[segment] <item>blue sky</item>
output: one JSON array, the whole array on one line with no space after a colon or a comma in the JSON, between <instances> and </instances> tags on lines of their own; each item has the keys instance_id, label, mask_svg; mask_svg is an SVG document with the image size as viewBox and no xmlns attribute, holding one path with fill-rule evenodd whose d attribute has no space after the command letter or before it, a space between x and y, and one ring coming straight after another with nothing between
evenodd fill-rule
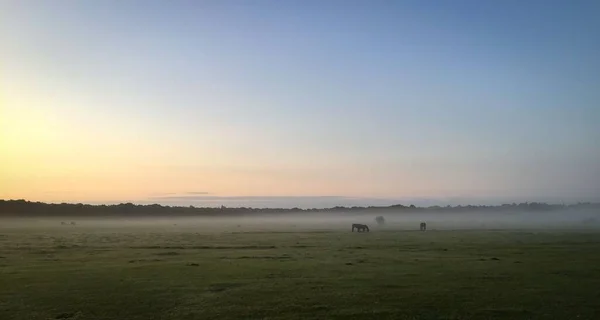
<instances>
[{"instance_id":1,"label":"blue sky","mask_svg":"<svg viewBox=\"0 0 600 320\"><path fill-rule=\"evenodd\" d=\"M153 194L165 193L181 195L199 191L212 198L170 199L182 204L246 203L247 197L266 197L277 206L311 206L311 197L355 204L349 198L367 201L402 201L410 199L435 199L443 203L459 198L476 203L514 200L599 201L600 189L600 51L600 1L112 1L9 1L0 3L3 135L5 164L1 177L0 197L50 201L155 201Z\"/></svg>"}]
</instances>

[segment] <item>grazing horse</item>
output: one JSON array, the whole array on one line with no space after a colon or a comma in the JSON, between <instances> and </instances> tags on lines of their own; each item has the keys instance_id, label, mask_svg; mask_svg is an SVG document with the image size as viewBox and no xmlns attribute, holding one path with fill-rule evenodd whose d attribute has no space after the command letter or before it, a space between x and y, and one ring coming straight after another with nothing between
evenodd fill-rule
<instances>
[{"instance_id":1,"label":"grazing horse","mask_svg":"<svg viewBox=\"0 0 600 320\"><path fill-rule=\"evenodd\" d=\"M426 224L425 222L421 222L420 225L420 230L422 231L426 231Z\"/></svg>"},{"instance_id":2,"label":"grazing horse","mask_svg":"<svg viewBox=\"0 0 600 320\"><path fill-rule=\"evenodd\" d=\"M367 225L363 224L352 224L352 232L354 232L355 227L357 230L357 232L365 232L363 231L369 232L369 227Z\"/></svg>"}]
</instances>

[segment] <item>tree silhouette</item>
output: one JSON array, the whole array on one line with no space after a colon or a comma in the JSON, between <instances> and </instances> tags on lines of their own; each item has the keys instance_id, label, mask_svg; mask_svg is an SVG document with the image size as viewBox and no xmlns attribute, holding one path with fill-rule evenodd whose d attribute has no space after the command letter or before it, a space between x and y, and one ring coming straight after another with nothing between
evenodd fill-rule
<instances>
[{"instance_id":1,"label":"tree silhouette","mask_svg":"<svg viewBox=\"0 0 600 320\"><path fill-rule=\"evenodd\" d=\"M396 205L389 206L349 207L338 206L331 208L312 209L290 208L271 208L227 207L165 206L157 204L141 205L130 203L126 203L111 205L99 205L62 203L58 204L52 203L32 202L23 200L0 200L0 216L24 217L28 216L47 217L63 217L72 216L83 217L87 216L124 217L149 216L228 216L262 214L276 214L280 215L289 214L317 215L323 213L331 212L340 214L351 213L371 213L376 212L385 214L436 212L442 213L461 212L475 212L483 214L487 212L495 212L504 213L523 211L540 213L561 210L583 210L594 212L600 210L600 203L581 203L569 205L559 204L533 203L509 204L494 206L447 206L443 207L437 206L423 207ZM375 219L381 226L385 221L382 215ZM595 221L585 221L589 223Z\"/></svg>"}]
</instances>

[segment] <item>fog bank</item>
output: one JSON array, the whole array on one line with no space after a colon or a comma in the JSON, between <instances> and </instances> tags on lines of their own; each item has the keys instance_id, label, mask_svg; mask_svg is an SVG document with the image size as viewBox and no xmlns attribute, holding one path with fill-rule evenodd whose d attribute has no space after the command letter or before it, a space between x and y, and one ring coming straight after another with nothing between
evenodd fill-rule
<instances>
[{"instance_id":1,"label":"fog bank","mask_svg":"<svg viewBox=\"0 0 600 320\"><path fill-rule=\"evenodd\" d=\"M429 230L459 230L472 229L481 230L504 229L581 229L600 228L600 212L596 210L560 210L547 212L534 212L522 211L494 213L473 211L465 212L443 212L383 213L375 211L354 213L350 212L327 213L269 214L256 214L244 216L204 217L187 217L183 216L167 217L75 217L71 216L57 217L8 217L0 218L0 229L23 228L35 229L42 228L51 228L59 230L83 232L94 229L143 229L148 228L165 231L208 232L281 231L333 230L350 230L352 223L368 224L372 232L387 230L418 230L420 222L426 222ZM384 223L378 224L375 219L379 216L383 217Z\"/></svg>"}]
</instances>

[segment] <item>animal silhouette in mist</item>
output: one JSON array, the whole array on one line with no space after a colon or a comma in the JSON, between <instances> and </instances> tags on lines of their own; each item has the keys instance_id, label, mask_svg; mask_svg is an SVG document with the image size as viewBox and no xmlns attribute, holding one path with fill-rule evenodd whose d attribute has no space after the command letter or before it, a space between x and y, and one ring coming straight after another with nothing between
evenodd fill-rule
<instances>
[{"instance_id":1,"label":"animal silhouette in mist","mask_svg":"<svg viewBox=\"0 0 600 320\"><path fill-rule=\"evenodd\" d=\"M353 233L356 228L357 232L369 232L369 227L367 225L363 224L352 224L352 231Z\"/></svg>"}]
</instances>

